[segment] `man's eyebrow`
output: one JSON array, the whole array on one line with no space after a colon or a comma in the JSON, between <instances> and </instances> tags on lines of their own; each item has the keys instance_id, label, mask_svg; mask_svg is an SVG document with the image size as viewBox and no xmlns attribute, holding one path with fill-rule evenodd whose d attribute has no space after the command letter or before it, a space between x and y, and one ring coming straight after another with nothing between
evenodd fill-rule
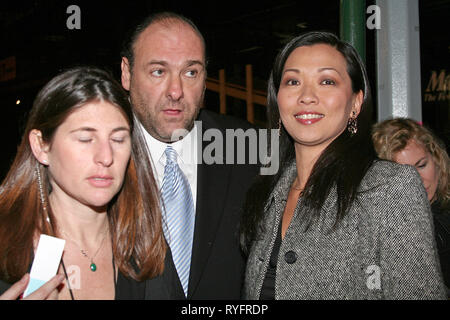
<instances>
[{"instance_id":1,"label":"man's eyebrow","mask_svg":"<svg viewBox=\"0 0 450 320\"><path fill-rule=\"evenodd\" d=\"M165 66L169 64L166 61L162 60L152 60L148 62L147 65L157 64Z\"/></svg>"},{"instance_id":2,"label":"man's eyebrow","mask_svg":"<svg viewBox=\"0 0 450 320\"><path fill-rule=\"evenodd\" d=\"M189 67L194 65L198 65L197 64L202 66L203 67L204 67L204 63L202 61L198 60L188 60L187 64L185 64Z\"/></svg>"},{"instance_id":3,"label":"man's eyebrow","mask_svg":"<svg viewBox=\"0 0 450 320\"><path fill-rule=\"evenodd\" d=\"M163 60L152 60L148 62L147 65L158 65L167 66L169 65L167 61ZM188 60L185 65L188 67L195 65L200 65L203 67L205 66L204 62L203 62L200 60Z\"/></svg>"}]
</instances>

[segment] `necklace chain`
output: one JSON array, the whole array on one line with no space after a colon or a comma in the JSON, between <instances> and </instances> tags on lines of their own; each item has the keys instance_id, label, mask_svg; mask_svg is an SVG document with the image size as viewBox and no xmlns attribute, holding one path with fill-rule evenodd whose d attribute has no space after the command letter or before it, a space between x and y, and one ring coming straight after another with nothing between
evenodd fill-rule
<instances>
[{"instance_id":1,"label":"necklace chain","mask_svg":"<svg viewBox=\"0 0 450 320\"><path fill-rule=\"evenodd\" d=\"M71 241L77 245L81 253L85 258L89 259L91 263L90 266L90 270L94 272L98 269L94 261L94 259L102 247L107 233L108 227L107 223L105 229L103 232L103 237L101 242L98 248L94 254L94 255L89 258L88 251L89 250L83 249L82 249L80 245L74 240L70 237L68 235L62 228L59 228L61 232L66 238L66 239Z\"/></svg>"}]
</instances>

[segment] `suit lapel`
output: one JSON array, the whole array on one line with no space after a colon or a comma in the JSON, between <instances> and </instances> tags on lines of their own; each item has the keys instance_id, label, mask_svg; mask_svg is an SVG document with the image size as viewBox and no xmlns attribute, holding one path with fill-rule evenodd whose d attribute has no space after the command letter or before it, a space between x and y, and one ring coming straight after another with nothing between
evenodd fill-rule
<instances>
[{"instance_id":1,"label":"suit lapel","mask_svg":"<svg viewBox=\"0 0 450 320\"><path fill-rule=\"evenodd\" d=\"M165 260L165 266L163 274L151 279L146 281L146 289L145 300L181 300L185 299L184 292L175 267L172 257L171 252L169 247L167 245L167 250Z\"/></svg>"},{"instance_id":2,"label":"suit lapel","mask_svg":"<svg viewBox=\"0 0 450 320\"><path fill-rule=\"evenodd\" d=\"M190 297L194 293L199 281L201 277L215 239L216 232L221 220L224 210L229 180L229 176L231 173L231 166L220 164L215 164L209 165L202 163L198 164L197 177L197 190L196 213L193 249L191 261L191 269L188 294ZM217 128L207 116L204 120L200 114L200 120L202 120L202 135L209 128ZM209 142L205 143L201 141L202 151Z\"/></svg>"}]
</instances>

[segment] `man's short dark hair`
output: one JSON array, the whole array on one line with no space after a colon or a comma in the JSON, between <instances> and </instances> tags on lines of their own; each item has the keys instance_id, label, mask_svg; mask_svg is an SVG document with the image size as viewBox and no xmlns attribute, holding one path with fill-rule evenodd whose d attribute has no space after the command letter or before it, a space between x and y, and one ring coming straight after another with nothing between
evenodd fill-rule
<instances>
[{"instance_id":1,"label":"man's short dark hair","mask_svg":"<svg viewBox=\"0 0 450 320\"><path fill-rule=\"evenodd\" d=\"M123 43L121 54L122 57L126 57L128 59L130 71L131 73L134 63L134 45L140 35L146 28L155 23L173 23L174 21L184 23L190 26L193 30L199 37L203 45L205 52L206 50L205 41L203 36L195 24L191 20L187 18L182 15L172 12L158 12L151 15L145 18L142 22L137 25L135 29L130 32L128 36ZM206 53L205 58L206 60Z\"/></svg>"}]
</instances>

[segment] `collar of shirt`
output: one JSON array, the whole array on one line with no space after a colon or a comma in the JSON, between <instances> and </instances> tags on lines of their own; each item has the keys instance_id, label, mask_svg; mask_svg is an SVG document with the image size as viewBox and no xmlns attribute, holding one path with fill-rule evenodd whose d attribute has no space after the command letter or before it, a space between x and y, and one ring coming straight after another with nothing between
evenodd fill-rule
<instances>
[{"instance_id":1,"label":"collar of shirt","mask_svg":"<svg viewBox=\"0 0 450 320\"><path fill-rule=\"evenodd\" d=\"M193 129L182 139L170 144L160 141L156 139L148 133L140 122L136 120L136 124L140 126L147 144L152 160L152 166L159 189L162 185L162 181L164 176L164 171L166 160L165 150L168 145L171 145L173 149L177 152L177 162L180 168L183 172L188 180L194 201L194 207L196 203L197 169L197 144L198 129L195 123Z\"/></svg>"}]
</instances>

